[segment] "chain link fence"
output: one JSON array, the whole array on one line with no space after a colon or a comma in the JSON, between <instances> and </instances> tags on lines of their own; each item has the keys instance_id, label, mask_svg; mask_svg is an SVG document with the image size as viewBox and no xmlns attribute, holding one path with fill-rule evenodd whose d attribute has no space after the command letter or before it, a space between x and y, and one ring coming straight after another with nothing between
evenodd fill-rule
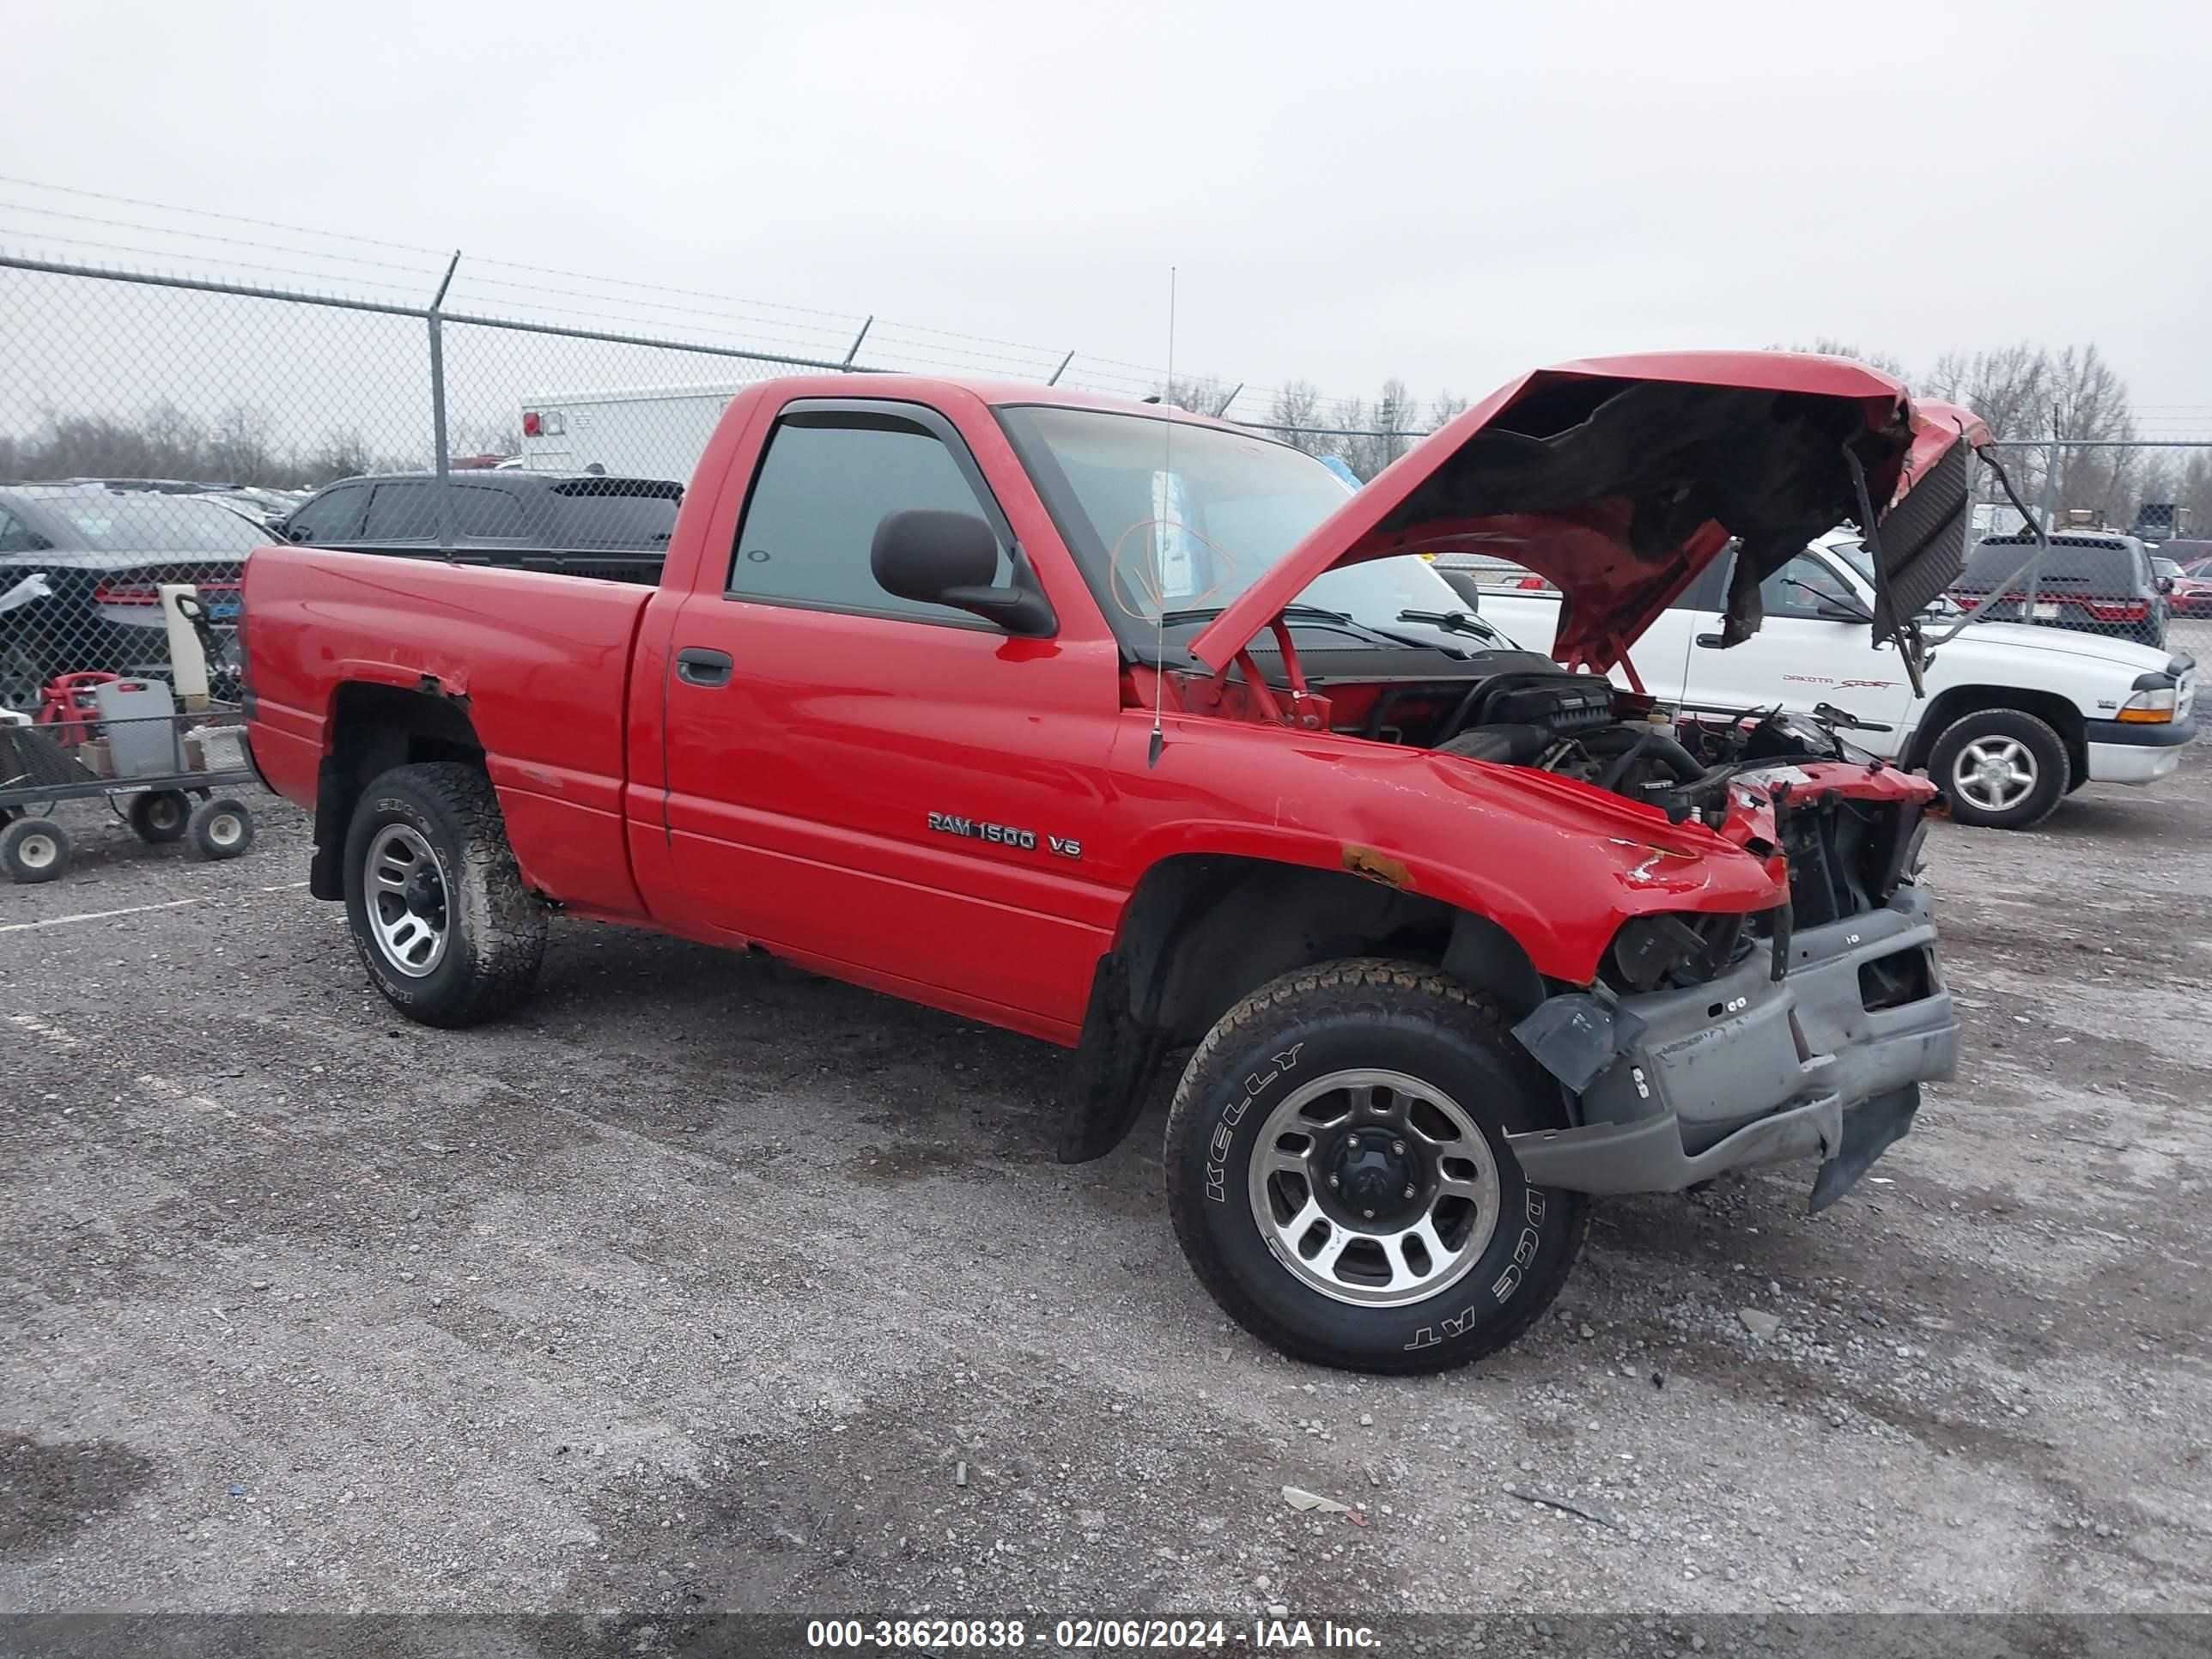
<instances>
[{"instance_id":1,"label":"chain link fence","mask_svg":"<svg viewBox=\"0 0 2212 1659\"><path fill-rule=\"evenodd\" d=\"M595 294L544 281L434 268L414 291L378 277L392 300L101 267L9 254L0 262L0 708L34 714L64 674L163 675L169 658L161 584L193 582L205 599L223 695L246 554L274 538L653 580L690 473L726 403L743 386L769 376L820 370L950 372L1153 397L1237 420L1329 460L1355 482L1388 466L1456 406L1441 404L1415 425L1411 405L1385 400L1373 425L1269 418L1298 400L1267 388L1173 380L1139 364L816 312L714 328L696 295L610 301L620 325L594 319ZM1946 611L2191 647L2212 641L2212 443L2075 445L2061 438L2001 446L2018 492L2060 532L2038 568L2028 571L2016 511L1985 483L1984 542ZM1542 586L1525 572L1492 571L1479 582ZM1801 597L1784 583L1777 606Z\"/></svg>"},{"instance_id":2,"label":"chain link fence","mask_svg":"<svg viewBox=\"0 0 2212 1659\"><path fill-rule=\"evenodd\" d=\"M728 398L747 384L781 374L840 369L941 373L1043 381L1139 398L1159 392L1164 380L1136 365L861 319L856 330L818 313L746 325L744 332L788 342L787 350L657 332L667 313L702 310L672 301L626 301L638 327L589 326L591 295L487 275L469 297L509 307L514 315L456 308L453 266L416 303L0 256L0 304L11 325L0 341L0 708L33 715L65 695L68 675L166 675L170 664L161 585L194 583L208 604L218 696L234 688L234 653L243 561L273 538L653 580L684 486Z\"/></svg>"}]
</instances>

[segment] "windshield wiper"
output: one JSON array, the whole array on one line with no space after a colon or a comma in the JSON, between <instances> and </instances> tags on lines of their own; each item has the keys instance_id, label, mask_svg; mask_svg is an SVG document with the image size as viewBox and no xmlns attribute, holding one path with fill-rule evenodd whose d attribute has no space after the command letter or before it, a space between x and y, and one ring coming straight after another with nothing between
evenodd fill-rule
<instances>
[{"instance_id":1,"label":"windshield wiper","mask_svg":"<svg viewBox=\"0 0 2212 1659\"><path fill-rule=\"evenodd\" d=\"M1286 617L1323 620L1338 623L1352 623L1351 615L1301 604L1291 604L1283 607L1280 614ZM1210 620L1222 613L1226 606L1212 606L1180 609L1161 612L1159 619L1163 623L1173 625L1194 621Z\"/></svg>"},{"instance_id":2,"label":"windshield wiper","mask_svg":"<svg viewBox=\"0 0 2212 1659\"><path fill-rule=\"evenodd\" d=\"M1417 639L1359 621L1349 614L1303 604L1292 604L1284 607L1279 614L1290 622L1323 622L1368 640L1385 641L1411 648L1441 652L1450 656L1463 658L1466 653L1449 645ZM1159 621L1167 625L1207 620L1219 615L1224 607L1206 607L1164 611Z\"/></svg>"},{"instance_id":3,"label":"windshield wiper","mask_svg":"<svg viewBox=\"0 0 2212 1659\"><path fill-rule=\"evenodd\" d=\"M1398 620L1424 623L1450 633L1459 633L1503 643L1504 635L1476 616L1462 611L1443 612L1405 609L1398 613Z\"/></svg>"}]
</instances>

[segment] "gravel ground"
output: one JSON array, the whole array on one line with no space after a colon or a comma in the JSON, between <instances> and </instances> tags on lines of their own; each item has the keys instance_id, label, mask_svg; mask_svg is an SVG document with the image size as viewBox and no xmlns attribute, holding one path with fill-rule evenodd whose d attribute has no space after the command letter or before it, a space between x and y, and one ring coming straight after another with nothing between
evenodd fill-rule
<instances>
[{"instance_id":1,"label":"gravel ground","mask_svg":"<svg viewBox=\"0 0 2212 1659\"><path fill-rule=\"evenodd\" d=\"M1930 856L1970 1042L1961 1080L1932 1091L1917 1128L1836 1209L1804 1213L1809 1170L1763 1174L1686 1198L1608 1202L1555 1317L1508 1355L1440 1379L1364 1380L1285 1362L1227 1325L1183 1268L1158 1202L1160 1109L1107 1161L1070 1170L1050 1160L1056 1050L762 963L610 927L558 927L538 1000L514 1024L462 1035L409 1027L369 994L333 908L304 895L305 818L268 801L252 857L205 866L76 811L80 866L52 886L0 889L0 1193L9 1218L0 1293L0 1609L801 1609L1066 1613L1565 1610L2212 1609L2212 1369L2203 1301L2212 1130L2202 1012L2212 985L2212 762L2194 752L2181 775L2148 793L2090 786L2031 836L1936 826ZM1285 1485L1365 1507L1358 1516L1292 1510Z\"/></svg>"}]
</instances>

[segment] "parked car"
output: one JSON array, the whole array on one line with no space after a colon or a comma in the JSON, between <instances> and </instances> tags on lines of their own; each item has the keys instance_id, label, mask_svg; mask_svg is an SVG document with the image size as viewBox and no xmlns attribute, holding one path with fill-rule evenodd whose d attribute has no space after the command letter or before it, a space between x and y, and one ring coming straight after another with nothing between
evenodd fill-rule
<instances>
[{"instance_id":1,"label":"parked car","mask_svg":"<svg viewBox=\"0 0 2212 1659\"><path fill-rule=\"evenodd\" d=\"M1814 1208L1838 1198L1913 1121L1922 1082L1951 1075L1958 1033L1917 854L1934 786L1787 717L1729 730L1700 757L1653 727L1653 701L1486 635L1417 555L1509 532L1540 539L1573 612L1559 654L1605 670L1739 534L1768 542L1853 510L1850 449L1875 501L1963 513L1962 410L1916 408L1888 376L1832 358L1728 352L1586 362L1525 377L1455 420L1356 493L1310 455L1213 419L1062 390L857 374L757 383L737 393L709 441L656 588L281 546L250 562L252 750L270 787L314 811L313 895L340 901L369 981L409 1019L463 1027L514 1008L538 972L551 904L790 962L1073 1048L1060 1156L1101 1157L1129 1132L1164 1055L1195 1047L1170 1112L1164 1164L1171 1219L1196 1276L1255 1334L1303 1358L1380 1371L1441 1370L1497 1350L1540 1317L1578 1251L1590 1194L1677 1190L1750 1165L1814 1159Z\"/></svg>"},{"instance_id":2,"label":"parked car","mask_svg":"<svg viewBox=\"0 0 2212 1659\"><path fill-rule=\"evenodd\" d=\"M1853 718L1850 741L1875 754L1929 773L1960 822L2005 830L2031 827L2085 781L2148 784L2172 773L2195 734L2196 661L2118 637L1976 619L1932 652L1923 671L1926 697L1916 700L1895 647L1873 645L1873 566L1859 538L1826 537L1778 568L1759 586L1765 621L1751 638L1723 648L1720 631L1734 556L1723 556L1676 596L1638 642L1633 659L1647 690L1692 713L1733 713L1771 704L1808 714L1826 704ZM1519 642L1545 650L1559 622L1559 597L1496 588L1482 593L1482 617ZM1936 612L1925 624L1939 638L1961 614Z\"/></svg>"},{"instance_id":3,"label":"parked car","mask_svg":"<svg viewBox=\"0 0 2212 1659\"><path fill-rule=\"evenodd\" d=\"M2036 549L2035 540L2027 534L1986 537L1977 546L1949 592L1957 604L1993 621L2017 622L2129 639L2162 649L2170 611L2144 545L2133 536L2106 532L2066 532L2052 536L2033 574L2032 599L2027 580L2015 578ZM2033 604L2033 616L2022 617L2022 606ZM1992 590L2010 580L2002 593Z\"/></svg>"},{"instance_id":4,"label":"parked car","mask_svg":"<svg viewBox=\"0 0 2212 1659\"><path fill-rule=\"evenodd\" d=\"M161 478L87 477L51 482L128 492L169 495L192 495L217 502L246 517L258 529L267 531L306 498L305 494L237 483Z\"/></svg>"},{"instance_id":5,"label":"parked car","mask_svg":"<svg viewBox=\"0 0 2212 1659\"><path fill-rule=\"evenodd\" d=\"M2172 560L2154 554L2152 560L2154 573L2160 580L2171 616L2191 619L2212 617L2212 561L2199 562L2199 574L2194 574Z\"/></svg>"},{"instance_id":6,"label":"parked car","mask_svg":"<svg viewBox=\"0 0 2212 1659\"><path fill-rule=\"evenodd\" d=\"M675 523L684 486L670 480L489 470L458 476L443 487L430 473L374 475L346 479L325 487L283 520L282 534L295 544L393 555L546 569L652 583L656 578Z\"/></svg>"},{"instance_id":7,"label":"parked car","mask_svg":"<svg viewBox=\"0 0 2212 1659\"><path fill-rule=\"evenodd\" d=\"M37 576L46 594L0 613L0 708L27 713L36 710L45 685L56 675L81 670L164 676L168 671L167 633L156 589L161 582L197 582L215 623L218 647L235 631L242 564L247 553L270 538L243 514L196 493L164 493L88 483L0 485L0 595Z\"/></svg>"},{"instance_id":8,"label":"parked car","mask_svg":"<svg viewBox=\"0 0 2212 1659\"><path fill-rule=\"evenodd\" d=\"M2160 544L2155 550L2158 556L2172 558L2187 575L2200 579L2212 579L2212 540L2196 538L2173 540Z\"/></svg>"}]
</instances>

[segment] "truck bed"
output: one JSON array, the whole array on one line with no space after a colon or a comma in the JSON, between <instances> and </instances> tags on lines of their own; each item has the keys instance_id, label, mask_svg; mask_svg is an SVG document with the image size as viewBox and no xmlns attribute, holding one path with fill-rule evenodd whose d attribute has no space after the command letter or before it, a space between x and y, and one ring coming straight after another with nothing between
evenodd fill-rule
<instances>
[{"instance_id":1,"label":"truck bed","mask_svg":"<svg viewBox=\"0 0 2212 1659\"><path fill-rule=\"evenodd\" d=\"M281 545L258 549L248 557L246 579L246 647L254 705L256 763L272 789L313 809L326 730L341 696L374 696L377 687L432 691L465 704L517 848L533 849L526 878L581 908L631 915L641 912L622 828L629 666L640 619L655 588L596 577Z\"/></svg>"}]
</instances>

